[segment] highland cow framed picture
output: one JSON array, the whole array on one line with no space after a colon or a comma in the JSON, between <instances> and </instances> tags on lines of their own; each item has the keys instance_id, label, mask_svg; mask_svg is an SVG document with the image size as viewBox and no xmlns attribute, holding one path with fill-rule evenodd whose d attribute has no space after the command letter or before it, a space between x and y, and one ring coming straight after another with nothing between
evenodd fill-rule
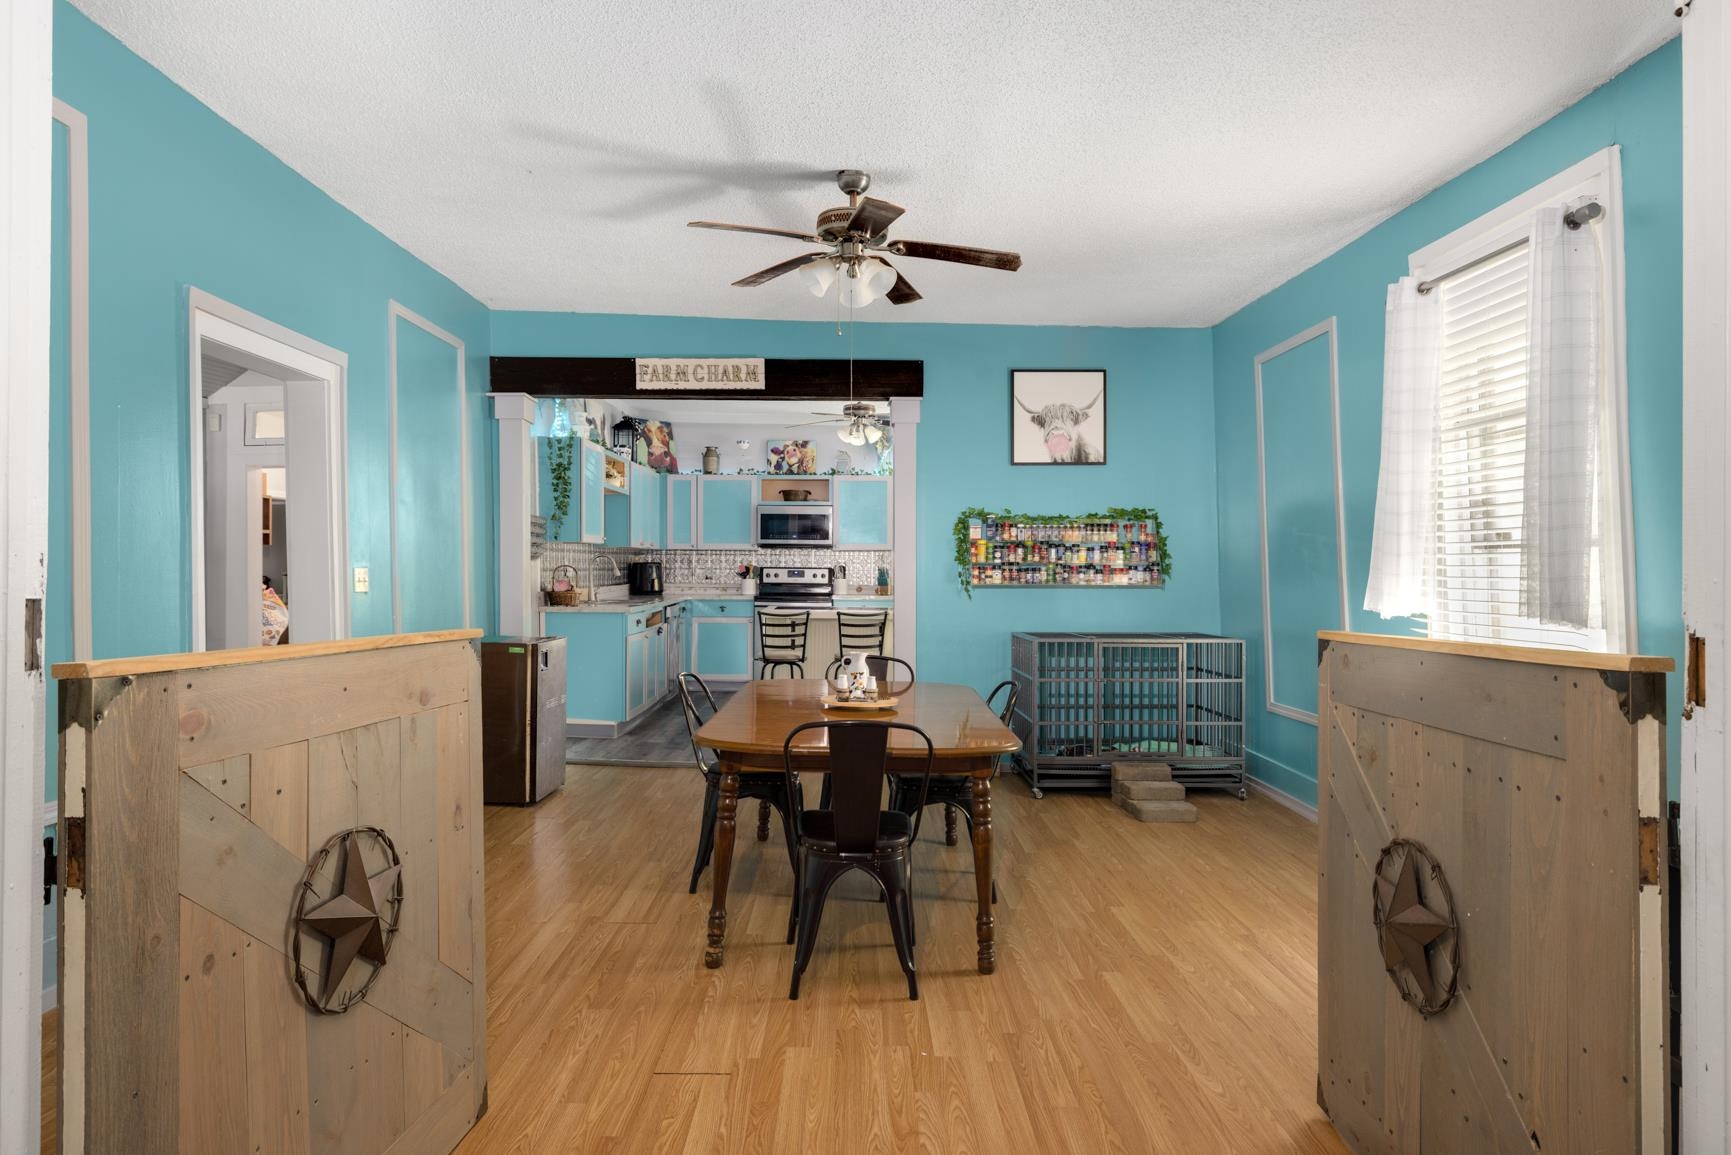
<instances>
[{"instance_id":1,"label":"highland cow framed picture","mask_svg":"<svg viewBox=\"0 0 1731 1155\"><path fill-rule=\"evenodd\" d=\"M1107 428L1106 370L1011 370L1011 465L1102 465L1106 463Z\"/></svg>"}]
</instances>

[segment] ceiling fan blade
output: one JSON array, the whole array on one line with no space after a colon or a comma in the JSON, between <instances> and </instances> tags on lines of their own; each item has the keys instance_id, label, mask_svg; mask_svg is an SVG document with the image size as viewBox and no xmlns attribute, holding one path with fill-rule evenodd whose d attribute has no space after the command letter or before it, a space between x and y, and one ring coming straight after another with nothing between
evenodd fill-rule
<instances>
[{"instance_id":1,"label":"ceiling fan blade","mask_svg":"<svg viewBox=\"0 0 1731 1155\"><path fill-rule=\"evenodd\" d=\"M806 241L813 243L827 243L823 238L811 233L756 226L741 225L708 221L690 221L688 227L703 228L766 235Z\"/></svg>"},{"instance_id":2,"label":"ceiling fan blade","mask_svg":"<svg viewBox=\"0 0 1731 1155\"><path fill-rule=\"evenodd\" d=\"M1020 268L1022 259L1019 253L938 243L915 241L894 241L884 247L898 255L968 264L1014 272Z\"/></svg>"},{"instance_id":3,"label":"ceiling fan blade","mask_svg":"<svg viewBox=\"0 0 1731 1155\"><path fill-rule=\"evenodd\" d=\"M764 269L732 283L737 287L752 287L757 286L817 261L829 259L832 254L826 252L807 253Z\"/></svg>"},{"instance_id":4,"label":"ceiling fan blade","mask_svg":"<svg viewBox=\"0 0 1731 1155\"><path fill-rule=\"evenodd\" d=\"M885 295L887 300L893 305L908 303L922 299L921 295L901 273L892 266L887 266L896 272L896 282Z\"/></svg>"},{"instance_id":5,"label":"ceiling fan blade","mask_svg":"<svg viewBox=\"0 0 1731 1155\"><path fill-rule=\"evenodd\" d=\"M847 419L839 417L832 417L825 420L801 423L785 427L796 429L829 424L846 423Z\"/></svg>"},{"instance_id":6,"label":"ceiling fan blade","mask_svg":"<svg viewBox=\"0 0 1731 1155\"><path fill-rule=\"evenodd\" d=\"M879 237L906 211L902 207L880 199L869 197L862 197L846 227L848 232L864 234L869 237Z\"/></svg>"}]
</instances>

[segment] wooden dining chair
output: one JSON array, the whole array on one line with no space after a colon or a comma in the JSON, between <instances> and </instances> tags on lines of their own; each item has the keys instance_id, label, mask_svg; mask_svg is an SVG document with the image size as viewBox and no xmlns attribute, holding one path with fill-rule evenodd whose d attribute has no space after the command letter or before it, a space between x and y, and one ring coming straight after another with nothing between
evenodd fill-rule
<instances>
[{"instance_id":1,"label":"wooden dining chair","mask_svg":"<svg viewBox=\"0 0 1731 1155\"><path fill-rule=\"evenodd\" d=\"M695 893L702 873L712 855L720 792L720 768L713 756L695 743L696 732L716 711L716 703L706 683L695 673L683 672L678 675L678 688L696 766L706 783L698 847L691 874L688 893ZM790 862L797 880L798 862L794 819L802 802L797 779L789 780L783 773L772 771L742 771L739 776L738 798L755 798L779 812ZM759 839L768 837L765 830Z\"/></svg>"},{"instance_id":2,"label":"wooden dining chair","mask_svg":"<svg viewBox=\"0 0 1731 1155\"><path fill-rule=\"evenodd\" d=\"M930 783L935 751L931 738L918 727L905 723L875 721L809 722L792 729L784 742L784 767L788 791L796 790L798 779L793 752L796 741L809 731L824 730L834 791L829 808L796 811L795 836L798 844L796 905L790 917L789 942L797 940L789 993L790 1000L798 1000L801 979L812 955L825 901L835 882L850 870L860 870L873 878L883 890L897 955L907 980L910 1000L919 998L913 949L916 935L912 902L910 849L917 836L925 789ZM925 746L925 764L917 778L921 785L913 815L880 806L887 770L889 737L897 730L915 734Z\"/></svg>"},{"instance_id":3,"label":"wooden dining chair","mask_svg":"<svg viewBox=\"0 0 1731 1155\"><path fill-rule=\"evenodd\" d=\"M970 840L973 832L972 777L946 775L934 779L925 792L923 805L942 804L945 808L945 842L953 847L958 842L956 821L958 814L966 821ZM986 698L987 706L993 709L1005 726L1011 726L1018 699L1018 688L1012 680L1005 680L997 685ZM891 775L890 806L906 812L917 803L913 792L915 784L909 775ZM1000 755L993 769L994 778L1000 773L1009 755ZM997 887L994 879L992 894L993 903L997 902Z\"/></svg>"}]
</instances>

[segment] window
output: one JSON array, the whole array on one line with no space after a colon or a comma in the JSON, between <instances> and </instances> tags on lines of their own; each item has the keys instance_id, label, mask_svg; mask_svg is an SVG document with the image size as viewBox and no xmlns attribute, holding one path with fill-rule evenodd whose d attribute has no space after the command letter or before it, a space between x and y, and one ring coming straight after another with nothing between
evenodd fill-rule
<instances>
[{"instance_id":1,"label":"window","mask_svg":"<svg viewBox=\"0 0 1731 1155\"><path fill-rule=\"evenodd\" d=\"M1623 343L1620 181L1617 151L1613 146L1413 255L1410 282L1390 288L1390 357L1412 352L1395 342L1397 298L1427 291L1436 295L1428 320L1412 321L1423 307L1400 315L1434 358L1401 361L1405 424L1393 425L1391 380L1385 379L1384 479L1380 486L1370 609L1419 617L1432 637L1587 650L1633 649L1633 549L1629 519ZM1413 480L1392 482L1407 516L1391 516L1385 537L1384 504L1391 471ZM1591 203L1600 207L1599 217L1571 230L1560 214ZM1414 397L1434 398L1434 412L1418 423L1410 421ZM1375 555L1392 559L1381 572Z\"/></svg>"},{"instance_id":2,"label":"window","mask_svg":"<svg viewBox=\"0 0 1731 1155\"><path fill-rule=\"evenodd\" d=\"M245 407L246 428L244 441L248 445L280 444L284 442L286 433L285 412L281 404L249 403Z\"/></svg>"},{"instance_id":3,"label":"window","mask_svg":"<svg viewBox=\"0 0 1731 1155\"><path fill-rule=\"evenodd\" d=\"M1529 323L1530 247L1523 244L1444 282L1436 291L1441 294L1442 332L1436 456L1435 598L1428 629L1433 637L1603 651L1608 644L1604 627L1580 629L1543 623L1522 615ZM1596 544L1589 563L1596 587L1602 552Z\"/></svg>"}]
</instances>

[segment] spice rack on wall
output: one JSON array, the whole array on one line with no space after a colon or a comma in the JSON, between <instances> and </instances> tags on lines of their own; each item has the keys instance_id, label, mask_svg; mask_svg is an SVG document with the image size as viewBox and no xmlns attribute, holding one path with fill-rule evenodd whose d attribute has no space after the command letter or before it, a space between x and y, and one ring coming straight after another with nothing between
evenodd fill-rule
<instances>
[{"instance_id":1,"label":"spice rack on wall","mask_svg":"<svg viewBox=\"0 0 1731 1155\"><path fill-rule=\"evenodd\" d=\"M1171 571L1166 538L1157 512L1139 508L1073 516L1033 515L972 509L962 512L956 524L958 578L964 589L983 588L1160 588Z\"/></svg>"}]
</instances>

